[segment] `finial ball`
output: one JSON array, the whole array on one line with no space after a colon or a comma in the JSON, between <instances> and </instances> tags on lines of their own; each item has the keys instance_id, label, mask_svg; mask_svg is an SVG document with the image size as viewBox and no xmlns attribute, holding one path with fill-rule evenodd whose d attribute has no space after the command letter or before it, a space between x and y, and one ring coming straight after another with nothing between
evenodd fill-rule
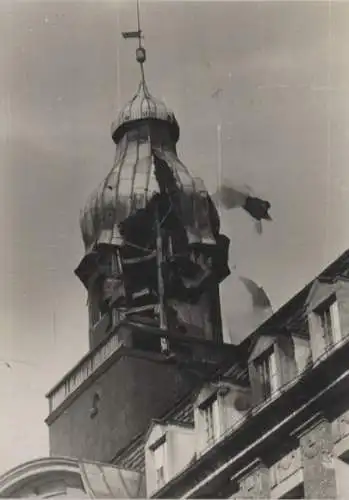
<instances>
[{"instance_id":1,"label":"finial ball","mask_svg":"<svg viewBox=\"0 0 349 500\"><path fill-rule=\"evenodd\" d=\"M139 62L141 64L145 62L146 58L146 53L144 48L142 47L138 47L136 51L136 56L137 62Z\"/></svg>"}]
</instances>

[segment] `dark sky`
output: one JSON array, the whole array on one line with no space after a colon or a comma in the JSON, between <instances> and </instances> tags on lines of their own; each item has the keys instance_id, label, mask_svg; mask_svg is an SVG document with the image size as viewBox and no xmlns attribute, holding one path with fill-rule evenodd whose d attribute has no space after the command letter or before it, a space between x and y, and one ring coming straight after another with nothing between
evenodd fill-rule
<instances>
[{"instance_id":1,"label":"dark sky","mask_svg":"<svg viewBox=\"0 0 349 500\"><path fill-rule=\"evenodd\" d=\"M349 4L340 2L160 2L140 3L148 58L145 75L152 93L173 108L181 126L180 158L194 174L203 178L210 192L217 187L217 124L222 126L223 177L238 183L251 185L258 195L271 200L274 223L266 224L263 236L258 236L248 215L241 211L223 212L223 228L231 239L231 262L240 272L264 285L276 309L348 246L349 230L347 223L349 176L348 164L349 106ZM27 361L28 365L13 362L12 369L0 364L0 429L7 429L0 441L0 472L20 461L48 453L46 428L43 422L48 409L44 394L87 350L87 321L86 298L83 287L73 273L83 253L78 222L79 212L90 193L112 166L114 149L109 130L120 106L132 96L139 82L139 69L134 59L135 42L122 40L120 30L135 29L135 2L73 1L0 1L0 143L1 165L0 169L1 279L0 298L1 358ZM239 341L256 319L250 317L249 297L234 273L222 287L227 340ZM218 98L210 97L217 88L222 88Z\"/></svg>"}]
</instances>

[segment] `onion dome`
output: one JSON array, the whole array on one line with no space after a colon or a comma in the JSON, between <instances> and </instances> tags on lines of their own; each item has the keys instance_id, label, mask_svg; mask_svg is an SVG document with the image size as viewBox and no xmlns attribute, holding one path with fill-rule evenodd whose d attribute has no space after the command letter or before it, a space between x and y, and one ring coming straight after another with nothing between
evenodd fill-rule
<instances>
[{"instance_id":1,"label":"onion dome","mask_svg":"<svg viewBox=\"0 0 349 500\"><path fill-rule=\"evenodd\" d=\"M168 124L170 129L171 138L175 144L179 138L179 126L173 111L168 108L165 103L155 98L151 95L143 78L142 79L137 91L129 102L124 107L121 111L116 121L112 125L112 137L115 143L117 144L128 128L135 122L142 120L159 120Z\"/></svg>"},{"instance_id":2,"label":"onion dome","mask_svg":"<svg viewBox=\"0 0 349 500\"><path fill-rule=\"evenodd\" d=\"M164 182L169 182L174 179L179 198L180 218L185 229L189 244L215 244L215 236L219 230L219 219L216 209L209 196L201 179L192 177L187 169L179 159L176 154L165 146L161 148L153 148L150 141L143 143L136 139L132 141L126 136L120 156L116 159L114 166L103 181L88 199L86 204L80 215L80 225L86 252L88 253L99 245L110 245L123 246L124 239L120 232L120 224L127 218L140 210L146 210L149 203L153 196L161 191L159 180L161 174L165 177Z\"/></svg>"},{"instance_id":3,"label":"onion dome","mask_svg":"<svg viewBox=\"0 0 349 500\"><path fill-rule=\"evenodd\" d=\"M140 46L136 52L137 60L141 67L141 80L137 91L132 98L124 107L112 127L112 138L116 145L116 155L113 167L99 186L89 198L80 216L80 225L85 248L85 255L75 272L85 284L97 255L99 248L108 251L112 248L148 248L154 233L154 221L157 217L167 222L171 219L170 214L176 219L178 238L191 246L201 245L216 247L219 230L219 218L216 210L201 179L193 178L186 167L177 156L176 145L179 138L179 125L173 112L163 102L151 96L145 81L143 66L145 59L145 49ZM129 38L140 36L140 31L122 34Z\"/></svg>"},{"instance_id":4,"label":"onion dome","mask_svg":"<svg viewBox=\"0 0 349 500\"><path fill-rule=\"evenodd\" d=\"M187 241L189 245L216 245L219 228L219 218L215 207L209 196L201 179L193 178L171 147L171 144L162 143L160 147L155 147L156 136L141 141L143 132L142 127L134 125L131 131L126 133L122 141L117 147L117 155L114 165L104 180L88 199L80 217L80 225L85 248L85 256L77 271L78 276L84 281L82 275L86 272L81 268L90 267L89 261L95 259L95 252L99 246L122 247L129 239L121 230L121 226L134 215L140 227L132 232L135 246L148 246L143 240L147 236L146 223L153 220L152 208L154 196L162 191L161 184L165 184L167 191L174 182L176 197L173 206ZM167 216L168 209L165 205L163 217ZM149 130L147 123L144 123L145 130Z\"/></svg>"}]
</instances>

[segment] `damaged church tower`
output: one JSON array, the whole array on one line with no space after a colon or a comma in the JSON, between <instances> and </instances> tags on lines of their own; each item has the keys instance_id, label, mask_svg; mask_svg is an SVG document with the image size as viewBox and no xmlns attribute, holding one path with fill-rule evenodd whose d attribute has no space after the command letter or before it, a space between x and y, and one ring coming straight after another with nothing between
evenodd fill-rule
<instances>
[{"instance_id":1,"label":"damaged church tower","mask_svg":"<svg viewBox=\"0 0 349 500\"><path fill-rule=\"evenodd\" d=\"M140 30L123 35L138 38L137 60L141 69L141 79L137 92L121 111L117 120L112 126L112 138L117 148L113 168L87 202L80 219L85 253L75 272L88 292L90 352L49 392L50 412L48 419L51 454L116 463L118 454L129 446L133 439L148 428L152 419L160 418L207 376L219 368L231 365L236 352L231 346L223 344L219 292L219 283L229 275L228 262L229 239L220 233L219 216L201 180L192 177L177 155L176 146L179 136L179 126L173 112L150 94L145 79L143 66L146 57Z\"/></svg>"},{"instance_id":2,"label":"damaged church tower","mask_svg":"<svg viewBox=\"0 0 349 500\"><path fill-rule=\"evenodd\" d=\"M81 218L81 226L86 252L76 272L88 291L90 316L90 344L93 348L120 320L126 318L209 340L221 341L222 337L218 285L227 275L228 239L219 234L219 219L215 208L201 180L192 177L177 155L176 146L179 136L179 127L174 114L164 103L154 98L148 90L144 75L145 50L141 45L137 50L137 59L141 67L141 81L136 93L123 109L112 127L112 138L116 145L116 156L113 168L87 203ZM108 316L102 326L96 327L103 316Z\"/></svg>"}]
</instances>

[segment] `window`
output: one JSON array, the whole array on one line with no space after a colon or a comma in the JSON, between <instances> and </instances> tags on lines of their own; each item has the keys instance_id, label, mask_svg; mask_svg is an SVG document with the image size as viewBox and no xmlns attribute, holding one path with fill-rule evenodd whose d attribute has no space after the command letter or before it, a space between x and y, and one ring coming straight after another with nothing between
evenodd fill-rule
<instances>
[{"instance_id":1,"label":"window","mask_svg":"<svg viewBox=\"0 0 349 500\"><path fill-rule=\"evenodd\" d=\"M262 395L263 399L267 399L277 390L278 386L278 376L277 372L276 359L274 347L265 352L256 362L256 367L260 382Z\"/></svg>"},{"instance_id":2,"label":"window","mask_svg":"<svg viewBox=\"0 0 349 500\"><path fill-rule=\"evenodd\" d=\"M214 443L219 437L220 433L220 416L218 396L216 394L214 397L209 399L207 403L202 409L204 418L207 443L210 444Z\"/></svg>"},{"instance_id":3,"label":"window","mask_svg":"<svg viewBox=\"0 0 349 500\"><path fill-rule=\"evenodd\" d=\"M323 305L316 311L319 321L323 338L325 343L325 347L328 348L339 341L340 341L341 337L340 332L340 327L338 305L337 301L333 297Z\"/></svg>"},{"instance_id":4,"label":"window","mask_svg":"<svg viewBox=\"0 0 349 500\"><path fill-rule=\"evenodd\" d=\"M161 440L161 443L156 446L153 450L153 453L155 469L156 487L161 488L165 484L166 478L166 469L165 471L166 463L166 441L164 437L164 440Z\"/></svg>"},{"instance_id":5,"label":"window","mask_svg":"<svg viewBox=\"0 0 349 500\"><path fill-rule=\"evenodd\" d=\"M92 405L90 409L90 417L91 419L95 418L99 411L100 395L97 393L95 393L92 400Z\"/></svg>"}]
</instances>

